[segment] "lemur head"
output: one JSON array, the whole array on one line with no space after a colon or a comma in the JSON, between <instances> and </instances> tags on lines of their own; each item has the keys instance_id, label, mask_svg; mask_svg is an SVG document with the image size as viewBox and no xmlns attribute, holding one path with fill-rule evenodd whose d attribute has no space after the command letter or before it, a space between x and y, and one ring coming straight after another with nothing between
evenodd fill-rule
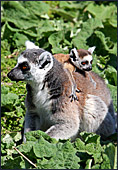
<instances>
[{"instance_id":1,"label":"lemur head","mask_svg":"<svg viewBox=\"0 0 118 170\"><path fill-rule=\"evenodd\" d=\"M52 54L42 49L37 46L35 46L32 42L28 41L27 41L25 45L26 45L26 50L22 52L18 58L17 65L9 72L7 76L13 81L25 81L32 82L30 81L37 82L42 82L45 77L45 76L49 70L53 67L53 59Z\"/></svg>"},{"instance_id":2,"label":"lemur head","mask_svg":"<svg viewBox=\"0 0 118 170\"><path fill-rule=\"evenodd\" d=\"M93 62L92 54L96 47L95 46L88 49L89 50L80 49L78 50L75 48L70 51L70 57L71 61L75 66L81 70L85 71L89 71L92 70L92 60Z\"/></svg>"}]
</instances>

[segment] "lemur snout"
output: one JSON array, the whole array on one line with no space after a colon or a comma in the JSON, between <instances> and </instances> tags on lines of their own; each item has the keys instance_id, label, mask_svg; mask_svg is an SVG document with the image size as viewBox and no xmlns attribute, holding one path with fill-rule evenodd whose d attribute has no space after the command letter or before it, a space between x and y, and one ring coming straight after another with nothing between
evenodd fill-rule
<instances>
[{"instance_id":1,"label":"lemur snout","mask_svg":"<svg viewBox=\"0 0 118 170\"><path fill-rule=\"evenodd\" d=\"M7 75L8 78L13 81L14 79L14 75L12 71L12 69Z\"/></svg>"},{"instance_id":2,"label":"lemur snout","mask_svg":"<svg viewBox=\"0 0 118 170\"><path fill-rule=\"evenodd\" d=\"M89 67L83 70L86 71L91 71L92 70L92 66Z\"/></svg>"},{"instance_id":3,"label":"lemur snout","mask_svg":"<svg viewBox=\"0 0 118 170\"><path fill-rule=\"evenodd\" d=\"M16 67L12 69L7 75L10 80L15 81L23 81L24 79L24 75L23 77L22 73L18 67Z\"/></svg>"}]
</instances>

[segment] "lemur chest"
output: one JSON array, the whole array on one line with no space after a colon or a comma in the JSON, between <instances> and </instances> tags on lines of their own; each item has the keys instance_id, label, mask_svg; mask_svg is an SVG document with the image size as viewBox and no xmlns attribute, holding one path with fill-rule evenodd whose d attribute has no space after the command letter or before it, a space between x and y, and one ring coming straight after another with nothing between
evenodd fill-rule
<instances>
[{"instance_id":1,"label":"lemur chest","mask_svg":"<svg viewBox=\"0 0 118 170\"><path fill-rule=\"evenodd\" d=\"M33 102L35 106L36 113L39 115L44 114L42 115L47 114L51 114L52 102L50 98L51 96L50 97L49 91L47 87L43 88L45 89L39 91L35 96L33 99Z\"/></svg>"},{"instance_id":2,"label":"lemur chest","mask_svg":"<svg viewBox=\"0 0 118 170\"><path fill-rule=\"evenodd\" d=\"M51 98L50 100L51 96L49 92L49 90L47 86L45 87L42 86L42 88L38 87L35 87L35 91L34 89L33 91L34 87L33 88L29 87L31 88L28 88L28 91L26 99L26 106L29 111L34 113L38 116L41 117L42 114L46 116L47 113L48 115L51 114L52 106L52 102Z\"/></svg>"}]
</instances>

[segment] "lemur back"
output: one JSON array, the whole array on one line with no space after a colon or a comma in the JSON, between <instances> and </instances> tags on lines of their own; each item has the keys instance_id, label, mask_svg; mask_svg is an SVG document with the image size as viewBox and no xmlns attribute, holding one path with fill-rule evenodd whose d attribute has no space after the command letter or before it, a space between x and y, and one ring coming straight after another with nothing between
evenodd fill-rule
<instances>
[{"instance_id":1,"label":"lemur back","mask_svg":"<svg viewBox=\"0 0 118 170\"><path fill-rule=\"evenodd\" d=\"M97 84L96 86L97 90L92 89L90 90L91 83L87 76L81 72L74 72L72 73L76 82L77 86L82 89L82 93L77 93L79 101L71 102L68 96L71 91L71 82L69 77L65 69L62 64L57 61L52 55L52 54L42 49L32 48L27 49L19 56L17 64L8 74L9 78L14 81L27 81L27 88L26 107L27 109L25 117L24 133L30 131L39 129L43 131L52 137L57 139L66 139L71 138L72 142L82 131L94 132L101 135L103 137L107 137L115 132L115 124L113 108L110 110L108 105L112 102L109 91L105 85L103 80L91 72L92 77ZM102 95L104 93L105 93L106 100ZM24 141L26 140L24 135Z\"/></svg>"},{"instance_id":2,"label":"lemur back","mask_svg":"<svg viewBox=\"0 0 118 170\"><path fill-rule=\"evenodd\" d=\"M75 66L73 65L72 64L70 60L70 55L68 54L64 54L60 53L58 54L54 54L53 56L60 62L64 65L64 68L69 69L70 72L73 72L75 70Z\"/></svg>"}]
</instances>

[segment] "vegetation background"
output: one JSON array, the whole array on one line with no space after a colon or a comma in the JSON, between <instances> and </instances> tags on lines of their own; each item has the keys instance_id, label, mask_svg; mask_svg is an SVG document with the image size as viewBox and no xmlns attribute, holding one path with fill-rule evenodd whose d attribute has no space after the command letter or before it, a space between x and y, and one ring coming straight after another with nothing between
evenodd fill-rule
<instances>
[{"instance_id":1,"label":"vegetation background","mask_svg":"<svg viewBox=\"0 0 118 170\"><path fill-rule=\"evenodd\" d=\"M39 131L35 132L31 132L27 134L27 141L24 145L20 143L21 135L21 130L23 126L25 111L24 101L26 92L25 87L25 83L21 82L16 83L10 81L7 77L7 73L16 65L18 54L25 49L24 45L26 40L32 41L41 48L43 48L53 54L58 53L69 53L69 49L74 48L72 47L87 49L95 45L96 47L93 57L93 71L99 74L105 81L111 92L116 113L117 111L117 32L117 2L113 1L33 1L2 1L1 4L1 131L2 135L1 142L1 149L2 156L1 161L2 169L31 169L35 168L42 169L117 169L117 164L116 133L104 141L98 135L84 132L80 134L81 138L72 143L68 140L60 140L59 142L47 136L46 134ZM30 163L13 148L15 147L33 162L36 164L36 167Z\"/></svg>"}]
</instances>

